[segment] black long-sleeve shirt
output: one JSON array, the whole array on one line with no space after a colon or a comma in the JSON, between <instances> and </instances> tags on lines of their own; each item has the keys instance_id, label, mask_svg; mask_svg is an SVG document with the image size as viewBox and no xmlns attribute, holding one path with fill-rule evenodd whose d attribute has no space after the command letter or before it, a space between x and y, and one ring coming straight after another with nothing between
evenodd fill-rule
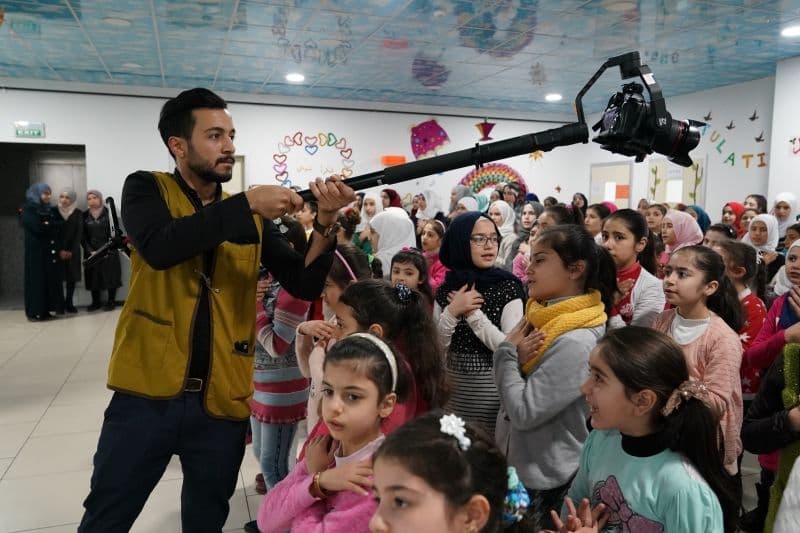
<instances>
[{"instance_id":1,"label":"black long-sleeve shirt","mask_svg":"<svg viewBox=\"0 0 800 533\"><path fill-rule=\"evenodd\" d=\"M146 263L156 270L167 269L203 253L206 274L211 269L216 248L225 241L241 244L254 244L258 242L258 233L245 194L241 193L222 200L219 187L214 202L204 206L196 192L187 185L176 169L174 178L197 210L194 215L174 219L161 195L154 176L148 171L139 171L127 176L122 193L122 217L128 236ZM335 240L331 241L330 249L307 266L303 255L294 250L271 220L264 220L261 254L261 262L290 294L298 298L312 300L319 297L332 262ZM190 358L189 376L206 380L208 376L210 347L210 312L207 287L202 293L192 329L194 333ZM253 264L254 271L260 265Z\"/></svg>"},{"instance_id":2,"label":"black long-sleeve shirt","mask_svg":"<svg viewBox=\"0 0 800 533\"><path fill-rule=\"evenodd\" d=\"M800 433L794 431L791 427L788 420L788 410L784 405L782 393L785 386L784 371L784 357L782 353L774 362L762 381L760 389L745 415L741 436L744 448L751 453L758 454L770 453L783 448L795 441L800 440Z\"/></svg>"}]
</instances>

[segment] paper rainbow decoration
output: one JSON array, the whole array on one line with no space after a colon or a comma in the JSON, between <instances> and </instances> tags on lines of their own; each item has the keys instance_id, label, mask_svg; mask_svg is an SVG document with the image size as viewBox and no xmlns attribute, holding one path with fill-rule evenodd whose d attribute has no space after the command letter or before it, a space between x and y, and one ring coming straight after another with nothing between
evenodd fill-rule
<instances>
[{"instance_id":1,"label":"paper rainbow decoration","mask_svg":"<svg viewBox=\"0 0 800 533\"><path fill-rule=\"evenodd\" d=\"M491 163L479 168L475 168L462 179L459 184L469 187L476 194L487 188L494 187L502 183L517 182L520 188L520 194L523 198L527 193L527 187L524 178L515 170L507 165L500 163Z\"/></svg>"}]
</instances>

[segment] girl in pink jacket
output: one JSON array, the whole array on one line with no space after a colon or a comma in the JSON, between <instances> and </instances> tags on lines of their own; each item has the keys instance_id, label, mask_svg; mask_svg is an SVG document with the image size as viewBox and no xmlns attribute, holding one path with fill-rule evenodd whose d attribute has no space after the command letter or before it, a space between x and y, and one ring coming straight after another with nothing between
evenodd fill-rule
<instances>
[{"instance_id":1,"label":"girl in pink jacket","mask_svg":"<svg viewBox=\"0 0 800 533\"><path fill-rule=\"evenodd\" d=\"M407 381L403 365L399 363L393 351L381 338L369 333L356 333L336 343L328 352L325 359L321 389L321 415L331 434L315 438L308 446L305 457L288 476L268 492L258 511L258 528L263 533L290 531L296 532L367 532L369 521L378 506L371 495L372 479L371 457L383 441L381 422L390 415L398 399L404 399Z\"/></svg>"}]
</instances>

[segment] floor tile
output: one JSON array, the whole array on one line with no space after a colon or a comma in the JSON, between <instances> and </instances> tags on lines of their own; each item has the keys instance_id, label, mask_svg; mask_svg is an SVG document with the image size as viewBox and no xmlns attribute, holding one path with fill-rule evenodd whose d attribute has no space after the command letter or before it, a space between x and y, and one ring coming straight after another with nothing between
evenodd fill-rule
<instances>
[{"instance_id":1,"label":"floor tile","mask_svg":"<svg viewBox=\"0 0 800 533\"><path fill-rule=\"evenodd\" d=\"M5 395L0 391L0 424L11 424L25 422L35 422L42 418L53 399L52 395L31 394Z\"/></svg>"},{"instance_id":2,"label":"floor tile","mask_svg":"<svg viewBox=\"0 0 800 533\"><path fill-rule=\"evenodd\" d=\"M92 468L92 459L98 442L99 432L86 432L77 434L54 435L28 439L12 465L5 474L4 480L52 474L61 472L84 471L90 472Z\"/></svg>"},{"instance_id":3,"label":"floor tile","mask_svg":"<svg viewBox=\"0 0 800 533\"><path fill-rule=\"evenodd\" d=\"M53 401L53 405L73 405L94 404L107 405L109 402L113 393L107 387L105 380L97 380L93 381L77 381L73 382L69 381L65 383Z\"/></svg>"},{"instance_id":4,"label":"floor tile","mask_svg":"<svg viewBox=\"0 0 800 533\"><path fill-rule=\"evenodd\" d=\"M79 524L78 522L74 522L76 523L64 524L42 528L30 529L14 532L15 533L75 533Z\"/></svg>"},{"instance_id":5,"label":"floor tile","mask_svg":"<svg viewBox=\"0 0 800 533\"><path fill-rule=\"evenodd\" d=\"M45 476L38 476L15 479L3 478L0 482L0 531L6 532L35 529L79 522L83 513L82 503L88 492L91 472L87 471L51 473Z\"/></svg>"},{"instance_id":6,"label":"floor tile","mask_svg":"<svg viewBox=\"0 0 800 533\"><path fill-rule=\"evenodd\" d=\"M2 479L7 469L11 464L13 462L13 458L3 458L5 459L0 459L0 479Z\"/></svg>"},{"instance_id":7,"label":"floor tile","mask_svg":"<svg viewBox=\"0 0 800 533\"><path fill-rule=\"evenodd\" d=\"M34 437L41 437L51 435L87 432L99 432L102 426L106 404L97 404L71 405L51 405L45 412L32 435Z\"/></svg>"},{"instance_id":8,"label":"floor tile","mask_svg":"<svg viewBox=\"0 0 800 533\"><path fill-rule=\"evenodd\" d=\"M23 445L30 436L36 425L36 422L23 422L25 423L0 425L0 458L15 458Z\"/></svg>"}]
</instances>

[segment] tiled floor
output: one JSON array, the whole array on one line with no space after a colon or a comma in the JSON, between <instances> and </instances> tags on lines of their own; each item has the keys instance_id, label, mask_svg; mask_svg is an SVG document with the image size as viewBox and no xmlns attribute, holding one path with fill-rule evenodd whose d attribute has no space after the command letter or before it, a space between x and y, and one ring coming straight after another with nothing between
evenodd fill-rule
<instances>
[{"instance_id":1,"label":"tiled floor","mask_svg":"<svg viewBox=\"0 0 800 533\"><path fill-rule=\"evenodd\" d=\"M118 312L88 314L83 311L76 316L43 323L29 323L21 311L0 311L0 533L21 532L63 533L75 531L83 511L82 502L88 492L93 456L102 422L103 412L111 395L105 386L106 371ZM174 458L132 530L136 533L171 533L180 531L180 488L182 476L178 460ZM231 501L231 511L224 531L241 532L243 524L254 518L261 496L255 495L253 482L258 466L248 446L237 491Z\"/></svg>"},{"instance_id":2,"label":"tiled floor","mask_svg":"<svg viewBox=\"0 0 800 533\"><path fill-rule=\"evenodd\" d=\"M111 394L105 387L106 370L118 312L85 314L44 323L28 323L21 311L0 311L0 533L21 532L63 533L75 531L82 514L82 502L88 492L92 461L102 421L102 415ZM174 458L132 530L136 533L168 533L180 531L180 486L182 477L179 463ZM231 512L224 531L241 531L243 524L254 517L261 497L255 494L253 480L259 466L248 447L242 467L239 485L231 503ZM754 505L754 485L758 470L754 458L747 453L743 465L746 509Z\"/></svg>"}]
</instances>

